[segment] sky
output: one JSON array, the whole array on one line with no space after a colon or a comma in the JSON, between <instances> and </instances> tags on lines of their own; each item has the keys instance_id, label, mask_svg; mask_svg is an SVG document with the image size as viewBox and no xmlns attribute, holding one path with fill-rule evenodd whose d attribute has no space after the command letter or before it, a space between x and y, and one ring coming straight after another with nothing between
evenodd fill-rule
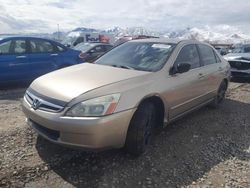
<instances>
[{"instance_id":1,"label":"sky","mask_svg":"<svg viewBox=\"0 0 250 188\"><path fill-rule=\"evenodd\" d=\"M13 1L9 0L0 0L0 34L5 33L27 33L31 32L46 33L57 31L58 23L60 31L69 31L77 27L84 27L102 29L112 28L116 26L124 28L131 27L144 27L151 30L159 31L179 29L189 27L202 27L207 26L212 27L226 26L234 28L238 28L245 33L250 34L250 0L164 0L75 0L17 0Z\"/></svg>"}]
</instances>

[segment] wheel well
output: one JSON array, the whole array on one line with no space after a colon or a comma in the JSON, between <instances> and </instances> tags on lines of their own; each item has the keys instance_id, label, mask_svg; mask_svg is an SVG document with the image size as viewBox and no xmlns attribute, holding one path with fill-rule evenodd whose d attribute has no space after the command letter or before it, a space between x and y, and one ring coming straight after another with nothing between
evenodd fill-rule
<instances>
[{"instance_id":1,"label":"wheel well","mask_svg":"<svg viewBox=\"0 0 250 188\"><path fill-rule=\"evenodd\" d=\"M164 104L161 98L156 96L152 96L147 98L140 102L139 106L144 103L147 102L153 103L156 110L156 122L157 120L156 125L158 127L163 127L164 123L164 119L165 109Z\"/></svg>"},{"instance_id":2,"label":"wheel well","mask_svg":"<svg viewBox=\"0 0 250 188\"><path fill-rule=\"evenodd\" d=\"M226 87L228 88L228 80L226 79L222 80L226 83Z\"/></svg>"},{"instance_id":3,"label":"wheel well","mask_svg":"<svg viewBox=\"0 0 250 188\"><path fill-rule=\"evenodd\" d=\"M226 79L223 80L226 84L228 88L228 80Z\"/></svg>"}]
</instances>

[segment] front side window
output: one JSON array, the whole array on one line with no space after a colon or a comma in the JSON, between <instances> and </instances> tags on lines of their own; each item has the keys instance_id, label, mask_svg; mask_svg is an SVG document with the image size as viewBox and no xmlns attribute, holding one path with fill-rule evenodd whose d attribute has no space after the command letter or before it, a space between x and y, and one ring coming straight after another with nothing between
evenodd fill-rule
<instances>
[{"instance_id":1,"label":"front side window","mask_svg":"<svg viewBox=\"0 0 250 188\"><path fill-rule=\"evenodd\" d=\"M31 48L31 52L34 53L50 53L54 52L54 48L52 44L50 42L41 40L31 40L30 42Z\"/></svg>"},{"instance_id":2,"label":"front side window","mask_svg":"<svg viewBox=\"0 0 250 188\"><path fill-rule=\"evenodd\" d=\"M0 55L3 54L9 54L10 52L11 40L9 41L7 41L0 44Z\"/></svg>"},{"instance_id":3,"label":"front side window","mask_svg":"<svg viewBox=\"0 0 250 188\"><path fill-rule=\"evenodd\" d=\"M208 65L213 64L217 62L216 59L214 52L212 48L206 45L200 44L198 45L202 61L204 65Z\"/></svg>"},{"instance_id":4,"label":"front side window","mask_svg":"<svg viewBox=\"0 0 250 188\"><path fill-rule=\"evenodd\" d=\"M175 62L175 66L179 65L177 64L187 63L191 65L191 69L193 69L199 67L200 67L200 60L198 52L196 46L192 44L193 45L188 45L182 48Z\"/></svg>"},{"instance_id":5,"label":"front side window","mask_svg":"<svg viewBox=\"0 0 250 188\"><path fill-rule=\"evenodd\" d=\"M26 52L27 47L26 46L26 41L24 40L17 40L13 41L13 53L17 54L21 54Z\"/></svg>"},{"instance_id":6,"label":"front side window","mask_svg":"<svg viewBox=\"0 0 250 188\"><path fill-rule=\"evenodd\" d=\"M160 70L165 64L167 60L171 54L176 44L168 43L141 42L140 42L127 42L111 50L98 59L95 63L98 64L107 65L122 68L127 68L144 71L154 72Z\"/></svg>"}]
</instances>

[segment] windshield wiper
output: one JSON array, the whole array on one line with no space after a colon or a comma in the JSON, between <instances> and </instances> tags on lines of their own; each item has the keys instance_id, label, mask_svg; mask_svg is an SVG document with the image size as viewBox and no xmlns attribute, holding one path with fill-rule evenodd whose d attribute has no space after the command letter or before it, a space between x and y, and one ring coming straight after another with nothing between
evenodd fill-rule
<instances>
[{"instance_id":1,"label":"windshield wiper","mask_svg":"<svg viewBox=\"0 0 250 188\"><path fill-rule=\"evenodd\" d=\"M134 70L134 68L126 65L109 65L111 66L121 68Z\"/></svg>"}]
</instances>

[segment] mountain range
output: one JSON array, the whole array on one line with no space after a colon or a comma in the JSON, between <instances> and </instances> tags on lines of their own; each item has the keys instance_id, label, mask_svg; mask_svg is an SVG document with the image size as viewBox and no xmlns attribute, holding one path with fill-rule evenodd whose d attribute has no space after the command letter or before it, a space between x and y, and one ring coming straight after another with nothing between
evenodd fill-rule
<instances>
[{"instance_id":1,"label":"mountain range","mask_svg":"<svg viewBox=\"0 0 250 188\"><path fill-rule=\"evenodd\" d=\"M114 27L109 29L103 30L91 28L83 27L79 27L72 30L68 32L64 32L60 31L61 32L47 33L29 33L24 35L29 35L61 40L68 36L76 36L80 34L78 33L85 32L89 32L106 33L113 34L116 39L120 38L124 36L129 36L146 35L160 37L170 38L189 39L194 39L207 42L214 43L225 43L229 44L242 43L250 43L250 34L243 33L242 31L236 28L230 26L224 25L226 26L221 26L211 27L207 26L203 27L189 27L181 29L174 29L162 31L157 31L152 29L148 29L141 27L132 27L128 28Z\"/></svg>"},{"instance_id":2,"label":"mountain range","mask_svg":"<svg viewBox=\"0 0 250 188\"><path fill-rule=\"evenodd\" d=\"M192 39L209 42L212 43L245 43L250 42L250 35L244 33L238 29L233 27L228 26L224 26L210 27L206 26L201 28L193 27L192 28L188 27L183 29L163 31L155 31L147 29L142 27L137 27L125 28L116 27L105 30L101 30L81 27L75 29L68 33L66 34L68 35L72 35L73 33L84 32L98 32L105 33L114 34L116 38L119 38L123 36L149 35L152 36L169 38Z\"/></svg>"}]
</instances>

